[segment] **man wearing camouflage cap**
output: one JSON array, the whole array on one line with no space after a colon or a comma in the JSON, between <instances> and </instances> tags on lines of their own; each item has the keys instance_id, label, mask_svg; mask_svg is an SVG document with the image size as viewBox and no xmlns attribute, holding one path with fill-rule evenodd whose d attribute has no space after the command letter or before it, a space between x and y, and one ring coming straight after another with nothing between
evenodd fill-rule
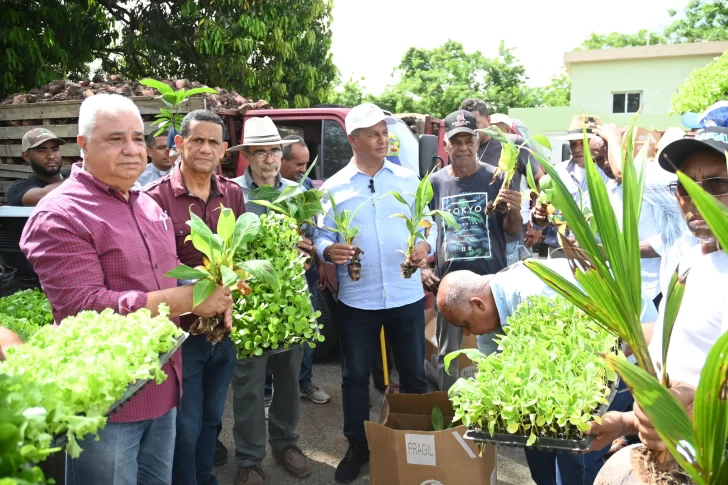
<instances>
[{"instance_id":1,"label":"man wearing camouflage cap","mask_svg":"<svg viewBox=\"0 0 728 485\"><path fill-rule=\"evenodd\" d=\"M34 206L45 196L64 182L70 175L70 170L62 168L62 159L60 148L65 142L50 131L44 128L37 128L27 132L22 139L22 158L29 163L33 173L28 179L17 180L8 187L7 196L9 205L16 206Z\"/></svg>"}]
</instances>

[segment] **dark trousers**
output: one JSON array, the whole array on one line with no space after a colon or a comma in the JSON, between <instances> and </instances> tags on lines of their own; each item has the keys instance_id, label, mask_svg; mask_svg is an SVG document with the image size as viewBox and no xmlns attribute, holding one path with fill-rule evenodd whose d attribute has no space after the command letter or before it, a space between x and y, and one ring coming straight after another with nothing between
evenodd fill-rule
<instances>
[{"instance_id":1,"label":"dark trousers","mask_svg":"<svg viewBox=\"0 0 728 485\"><path fill-rule=\"evenodd\" d=\"M568 452L555 452L526 447L525 453L532 478L537 485L592 485L605 461L604 457L611 447L611 443L603 449L583 454L576 454ZM625 412L632 409L633 398L623 381L620 383L619 389L610 406L609 411Z\"/></svg>"},{"instance_id":2,"label":"dark trousers","mask_svg":"<svg viewBox=\"0 0 728 485\"><path fill-rule=\"evenodd\" d=\"M397 308L378 310L364 310L353 308L339 301L336 311L340 330L342 361L342 393L344 417L344 434L352 445L366 445L367 441L363 422L369 419L369 385L375 356L380 354L380 332L383 325L391 344L400 378L400 388L402 393L424 393L428 390L423 365L424 357L424 299L417 302Z\"/></svg>"},{"instance_id":3,"label":"dark trousers","mask_svg":"<svg viewBox=\"0 0 728 485\"><path fill-rule=\"evenodd\" d=\"M217 485L217 481L212 472L218 430L221 426L222 417L226 399L236 361L236 354L232 341L227 338L213 346L203 335L189 337L182 347L183 365L183 393L180 407L177 414L177 431L175 443L173 470L173 484L178 485Z\"/></svg>"}]
</instances>

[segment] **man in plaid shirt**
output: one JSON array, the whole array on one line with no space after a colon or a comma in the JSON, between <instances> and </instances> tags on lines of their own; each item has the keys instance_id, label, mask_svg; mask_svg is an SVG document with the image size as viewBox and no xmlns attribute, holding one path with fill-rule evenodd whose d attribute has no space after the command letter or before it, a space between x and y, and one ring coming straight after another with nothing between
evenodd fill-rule
<instances>
[{"instance_id":1,"label":"man in plaid shirt","mask_svg":"<svg viewBox=\"0 0 728 485\"><path fill-rule=\"evenodd\" d=\"M146 167L146 149L143 123L138 109L130 99L115 95L99 94L86 99L80 108L78 141L84 161L74 166L69 180L42 200L26 225L21 240L21 249L33 266L50 301L56 322L85 310L101 311L109 307L124 315L145 307L156 314L161 303L168 304L172 318L190 312L202 316L224 315L226 325L231 327L231 291L218 287L209 299L192 309L192 285L177 287L177 280L163 276L178 264L173 228L166 215L148 194L129 190ZM172 466L175 438L175 416L181 393L181 353L178 352L163 368L169 377L161 384L150 383L112 418L99 434L100 440L91 437L78 441L84 452L75 460L67 459L66 483L70 485L169 485L172 481Z\"/></svg>"}]
</instances>

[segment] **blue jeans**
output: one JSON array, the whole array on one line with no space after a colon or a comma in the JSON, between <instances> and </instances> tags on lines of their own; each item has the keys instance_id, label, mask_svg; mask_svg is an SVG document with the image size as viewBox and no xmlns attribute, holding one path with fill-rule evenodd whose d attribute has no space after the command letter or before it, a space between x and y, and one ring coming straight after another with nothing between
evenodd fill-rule
<instances>
[{"instance_id":1,"label":"blue jeans","mask_svg":"<svg viewBox=\"0 0 728 485\"><path fill-rule=\"evenodd\" d=\"M427 393L427 383L424 371L424 299L417 302L397 308L377 310L363 310L347 306L341 301L337 304L336 312L340 330L342 361L342 389L344 420L344 434L352 445L362 446L367 443L364 427L364 422L369 419L369 387L375 354L380 355L380 333L382 326L391 345L400 379L400 390L404 393Z\"/></svg>"},{"instance_id":2,"label":"blue jeans","mask_svg":"<svg viewBox=\"0 0 728 485\"><path fill-rule=\"evenodd\" d=\"M178 485L217 485L218 481L212 473L218 428L221 423L227 394L236 360L236 352L231 340L226 338L214 346L203 335L191 336L182 344L183 370L183 392L181 406L177 415L177 432L174 451L173 484Z\"/></svg>"},{"instance_id":3,"label":"blue jeans","mask_svg":"<svg viewBox=\"0 0 728 485\"><path fill-rule=\"evenodd\" d=\"M568 452L559 452L547 451L526 447L525 452L532 478L538 485L592 485L604 463L604 457L610 448L611 444L603 449L579 455ZM608 410L623 412L631 410L634 399L624 383L620 382L618 391Z\"/></svg>"},{"instance_id":4,"label":"blue jeans","mask_svg":"<svg viewBox=\"0 0 728 485\"><path fill-rule=\"evenodd\" d=\"M155 419L137 422L109 423L100 432L98 442L92 435L78 442L83 451L77 459L66 457L66 485L170 485L172 481L172 465L173 461L177 410L173 408L161 417Z\"/></svg>"}]
</instances>

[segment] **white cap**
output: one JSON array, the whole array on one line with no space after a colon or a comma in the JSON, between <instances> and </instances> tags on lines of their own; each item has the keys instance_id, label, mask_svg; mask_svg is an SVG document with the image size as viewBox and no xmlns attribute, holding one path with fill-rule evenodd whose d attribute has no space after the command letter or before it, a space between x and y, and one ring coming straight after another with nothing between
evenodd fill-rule
<instances>
[{"instance_id":1,"label":"white cap","mask_svg":"<svg viewBox=\"0 0 728 485\"><path fill-rule=\"evenodd\" d=\"M512 126L512 121L508 115L500 113L495 113L497 114L492 114L490 117L490 123L492 124L501 123L505 124L509 126Z\"/></svg>"},{"instance_id":2,"label":"white cap","mask_svg":"<svg viewBox=\"0 0 728 485\"><path fill-rule=\"evenodd\" d=\"M385 121L387 125L391 125L397 122L396 118L386 115L383 110L373 103L364 103L352 108L345 118L345 122L347 134L351 134L354 130L362 128L368 128L373 126L382 121Z\"/></svg>"}]
</instances>

